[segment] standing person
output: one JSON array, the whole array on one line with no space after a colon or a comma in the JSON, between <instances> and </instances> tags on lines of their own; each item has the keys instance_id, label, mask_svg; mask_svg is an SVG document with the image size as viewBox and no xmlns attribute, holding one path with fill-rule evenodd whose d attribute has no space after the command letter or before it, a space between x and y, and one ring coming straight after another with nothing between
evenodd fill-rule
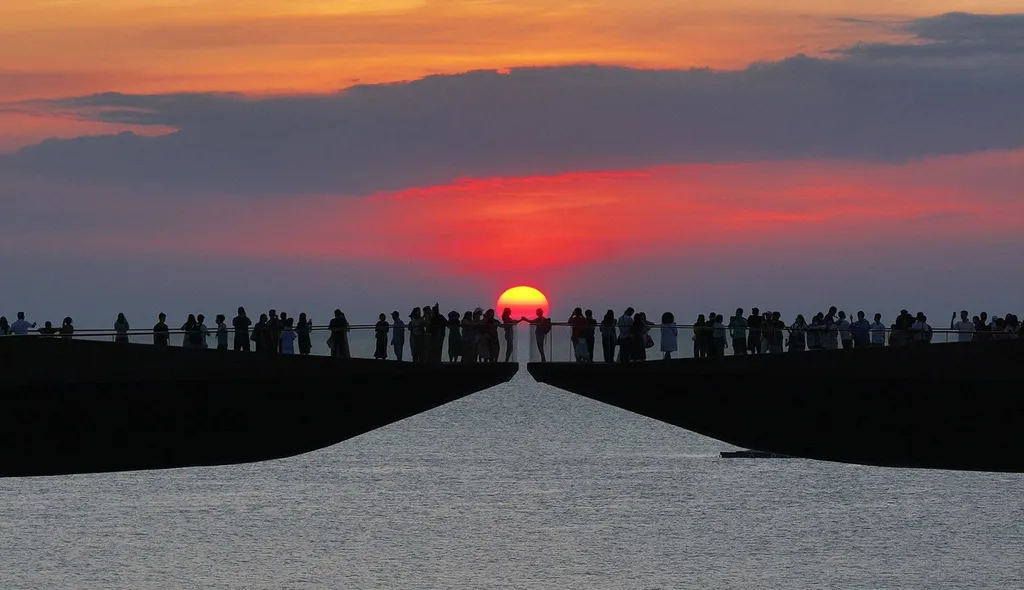
<instances>
[{"instance_id":1,"label":"standing person","mask_svg":"<svg viewBox=\"0 0 1024 590\"><path fill-rule=\"evenodd\" d=\"M874 316L874 320L870 326L870 336L871 340L870 345L872 347L884 347L886 338L886 326L881 322L882 318L882 314L877 312Z\"/></svg>"},{"instance_id":2,"label":"standing person","mask_svg":"<svg viewBox=\"0 0 1024 590\"><path fill-rule=\"evenodd\" d=\"M7 318L4 316L0 316L0 335L6 336L11 334L10 325Z\"/></svg>"},{"instance_id":3,"label":"standing person","mask_svg":"<svg viewBox=\"0 0 1024 590\"><path fill-rule=\"evenodd\" d=\"M396 358L400 363L403 359L403 355L405 342L405 322L400 318L400 314L397 310L392 312L392 335L391 344Z\"/></svg>"},{"instance_id":4,"label":"standing person","mask_svg":"<svg viewBox=\"0 0 1024 590\"><path fill-rule=\"evenodd\" d=\"M217 351L224 351L228 350L228 329L226 325L226 318L224 314L219 314L215 317L216 329L216 333Z\"/></svg>"},{"instance_id":5,"label":"standing person","mask_svg":"<svg viewBox=\"0 0 1024 590\"><path fill-rule=\"evenodd\" d=\"M672 354L678 350L678 329L675 323L674 315L670 312L665 312L662 317L660 331L660 348L663 353L663 360L671 360Z\"/></svg>"},{"instance_id":6,"label":"standing person","mask_svg":"<svg viewBox=\"0 0 1024 590\"><path fill-rule=\"evenodd\" d=\"M733 355L742 355L746 354L747 344L746 340L747 320L743 315L744 309L738 308L734 316L730 317L728 328L733 347Z\"/></svg>"},{"instance_id":7,"label":"standing person","mask_svg":"<svg viewBox=\"0 0 1024 590\"><path fill-rule=\"evenodd\" d=\"M795 321L789 328L790 336L787 343L789 352L804 352L806 348L807 332L807 324L803 315L798 313Z\"/></svg>"},{"instance_id":8,"label":"standing person","mask_svg":"<svg viewBox=\"0 0 1024 590\"><path fill-rule=\"evenodd\" d=\"M867 348L870 343L870 322L866 319L864 311L857 311L857 320L852 323L850 329L854 347L857 348Z\"/></svg>"},{"instance_id":9,"label":"standing person","mask_svg":"<svg viewBox=\"0 0 1024 590\"><path fill-rule=\"evenodd\" d=\"M772 314L770 322L772 329L772 337L769 344L771 353L783 353L784 347L786 324L782 321L780 312L775 311Z\"/></svg>"},{"instance_id":10,"label":"standing person","mask_svg":"<svg viewBox=\"0 0 1024 590\"><path fill-rule=\"evenodd\" d=\"M124 314L123 313L119 313L113 326L115 331L114 342L119 343L128 343L129 341L128 331L130 330L130 326Z\"/></svg>"},{"instance_id":11,"label":"standing person","mask_svg":"<svg viewBox=\"0 0 1024 590\"><path fill-rule=\"evenodd\" d=\"M544 348L547 337L552 328L551 320L544 316L544 310L541 308L536 308L536 316L533 320L523 317L521 321L526 321L532 325L535 329L535 338L537 347L541 358L541 362L547 362Z\"/></svg>"},{"instance_id":12,"label":"standing person","mask_svg":"<svg viewBox=\"0 0 1024 590\"><path fill-rule=\"evenodd\" d=\"M345 337L348 327L343 314L339 308L334 311L334 316L329 323L328 327L330 332L329 343L332 357L339 358L343 358L343 348L342 343Z\"/></svg>"},{"instance_id":13,"label":"standing person","mask_svg":"<svg viewBox=\"0 0 1024 590\"><path fill-rule=\"evenodd\" d=\"M387 355L388 338L390 326L384 313L380 313L374 328L375 338L375 348L374 359L387 360Z\"/></svg>"},{"instance_id":14,"label":"standing person","mask_svg":"<svg viewBox=\"0 0 1024 590\"><path fill-rule=\"evenodd\" d=\"M153 328L153 345L159 347L169 347L169 328L166 323L166 314L161 312L158 316L158 321Z\"/></svg>"},{"instance_id":15,"label":"standing person","mask_svg":"<svg viewBox=\"0 0 1024 590\"><path fill-rule=\"evenodd\" d=\"M283 322L283 327L279 338L280 340L280 353L287 355L295 355L295 342L297 338L297 335L293 328L293 322L291 318L286 318Z\"/></svg>"},{"instance_id":16,"label":"standing person","mask_svg":"<svg viewBox=\"0 0 1024 590\"><path fill-rule=\"evenodd\" d=\"M251 340L255 342L255 352L260 353L271 352L271 347L276 349L276 345L271 340L271 333L269 325L269 319L268 314L260 314L259 318L252 330Z\"/></svg>"},{"instance_id":17,"label":"standing person","mask_svg":"<svg viewBox=\"0 0 1024 590\"><path fill-rule=\"evenodd\" d=\"M960 321L956 321L956 314L954 313L951 318L950 329L958 332L958 342L970 342L974 340L975 330L975 323L969 319L969 312L963 309L960 313Z\"/></svg>"},{"instance_id":18,"label":"standing person","mask_svg":"<svg viewBox=\"0 0 1024 590\"><path fill-rule=\"evenodd\" d=\"M584 336L587 346L589 362L593 362L596 343L596 333L598 325L597 321L593 316L593 311L590 309L586 309L584 313L587 323L587 327L585 331Z\"/></svg>"},{"instance_id":19,"label":"standing person","mask_svg":"<svg viewBox=\"0 0 1024 590\"><path fill-rule=\"evenodd\" d=\"M693 342L693 358L704 358L708 356L706 332L707 325L707 321L704 314L699 314L692 327L693 334L692 338Z\"/></svg>"},{"instance_id":20,"label":"standing person","mask_svg":"<svg viewBox=\"0 0 1024 590\"><path fill-rule=\"evenodd\" d=\"M751 314L747 319L748 336L747 345L747 351L751 354L760 354L760 344L762 336L761 330L764 319L761 315L759 308L754 307Z\"/></svg>"},{"instance_id":21,"label":"standing person","mask_svg":"<svg viewBox=\"0 0 1024 590\"><path fill-rule=\"evenodd\" d=\"M283 329L283 322L275 309L269 309L267 324L268 332L266 336L269 345L265 352L281 353L280 339L280 335Z\"/></svg>"},{"instance_id":22,"label":"standing person","mask_svg":"<svg viewBox=\"0 0 1024 590\"><path fill-rule=\"evenodd\" d=\"M624 363L628 363L631 359L633 348L631 338L631 329L634 319L633 318L635 311L632 307L628 307L625 311L623 315L618 318L617 323L618 332L617 343L619 350L619 362Z\"/></svg>"},{"instance_id":23,"label":"standing person","mask_svg":"<svg viewBox=\"0 0 1024 590\"><path fill-rule=\"evenodd\" d=\"M932 339L932 328L927 322L927 318L923 312L919 312L916 316L915 320L910 329L911 340L913 345L921 345L930 343Z\"/></svg>"},{"instance_id":24,"label":"standing person","mask_svg":"<svg viewBox=\"0 0 1024 590\"><path fill-rule=\"evenodd\" d=\"M570 341L573 354L576 358L577 362L586 362L586 346L585 333L587 326L587 322L581 307L576 307L567 321L570 327Z\"/></svg>"},{"instance_id":25,"label":"standing person","mask_svg":"<svg viewBox=\"0 0 1024 590\"><path fill-rule=\"evenodd\" d=\"M840 341L843 349L849 349L853 348L853 344L851 330L851 324L847 317L846 311L839 311L838 314L839 319L837 325L839 332Z\"/></svg>"},{"instance_id":26,"label":"standing person","mask_svg":"<svg viewBox=\"0 0 1024 590\"><path fill-rule=\"evenodd\" d=\"M646 336L649 329L646 323L646 319L643 312L637 312L633 317L633 321L630 327L630 360L634 362L646 361Z\"/></svg>"},{"instance_id":27,"label":"standing person","mask_svg":"<svg viewBox=\"0 0 1024 590\"><path fill-rule=\"evenodd\" d=\"M194 314L189 314L185 323L180 327L183 334L183 348L199 348L201 345L201 333L199 332L197 319Z\"/></svg>"},{"instance_id":28,"label":"standing person","mask_svg":"<svg viewBox=\"0 0 1024 590\"><path fill-rule=\"evenodd\" d=\"M416 363L425 361L423 354L426 332L422 312L420 308L414 308L409 315L410 319L408 324L410 336L410 342L411 358L412 362Z\"/></svg>"},{"instance_id":29,"label":"standing person","mask_svg":"<svg viewBox=\"0 0 1024 590\"><path fill-rule=\"evenodd\" d=\"M311 354L312 342L311 343L312 323L308 318L306 313L302 312L299 316L296 330L299 354L305 356Z\"/></svg>"},{"instance_id":30,"label":"standing person","mask_svg":"<svg viewBox=\"0 0 1024 590\"><path fill-rule=\"evenodd\" d=\"M209 332L208 328L205 324L205 317L203 314L199 314L196 319L198 325L197 327L201 338L199 347L204 349L208 348L208 342Z\"/></svg>"},{"instance_id":31,"label":"standing person","mask_svg":"<svg viewBox=\"0 0 1024 590\"><path fill-rule=\"evenodd\" d=\"M726 348L728 347L727 338L727 330L724 324L724 317L720 314L716 314L714 323L712 325L713 345L715 349L716 356L720 358L724 357Z\"/></svg>"},{"instance_id":32,"label":"standing person","mask_svg":"<svg viewBox=\"0 0 1024 590\"><path fill-rule=\"evenodd\" d=\"M617 338L616 319L613 310L609 309L600 322L600 329L604 358L604 363L613 363L615 359L615 349Z\"/></svg>"},{"instance_id":33,"label":"standing person","mask_svg":"<svg viewBox=\"0 0 1024 590\"><path fill-rule=\"evenodd\" d=\"M458 362L462 355L464 350L464 344L462 340L461 317L459 313L453 310L447 315L448 345L448 352L449 362L453 363Z\"/></svg>"},{"instance_id":34,"label":"standing person","mask_svg":"<svg viewBox=\"0 0 1024 590\"><path fill-rule=\"evenodd\" d=\"M476 352L478 348L478 332L477 327L478 321L477 314L467 310L463 315L461 322L463 345L462 363L476 363L477 359Z\"/></svg>"},{"instance_id":35,"label":"standing person","mask_svg":"<svg viewBox=\"0 0 1024 590\"><path fill-rule=\"evenodd\" d=\"M232 325L234 329L234 351L251 352L250 337L249 330L252 325L252 321L246 314L244 307L239 307L237 311L237 316L233 318Z\"/></svg>"},{"instance_id":36,"label":"standing person","mask_svg":"<svg viewBox=\"0 0 1024 590\"><path fill-rule=\"evenodd\" d=\"M509 308L505 308L502 313L501 320L504 332L505 348L505 363L510 362L515 346L515 327L519 321L512 318L512 310Z\"/></svg>"}]
</instances>

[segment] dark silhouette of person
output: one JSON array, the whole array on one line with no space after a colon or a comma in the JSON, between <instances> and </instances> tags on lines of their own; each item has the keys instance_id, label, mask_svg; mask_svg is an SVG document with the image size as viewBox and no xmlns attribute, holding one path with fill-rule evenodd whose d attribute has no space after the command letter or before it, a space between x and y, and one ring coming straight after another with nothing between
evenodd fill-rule
<instances>
[{"instance_id":1,"label":"dark silhouette of person","mask_svg":"<svg viewBox=\"0 0 1024 590\"><path fill-rule=\"evenodd\" d=\"M387 360L388 337L390 330L390 325L387 321L385 313L380 313L374 329L375 331L375 348L374 359Z\"/></svg>"},{"instance_id":2,"label":"dark silhouette of person","mask_svg":"<svg viewBox=\"0 0 1024 590\"><path fill-rule=\"evenodd\" d=\"M505 363L510 362L515 346L515 326L520 322L512 318L512 310L509 308L505 308L502 313L501 320L504 332L505 348Z\"/></svg>"},{"instance_id":3,"label":"dark silhouette of person","mask_svg":"<svg viewBox=\"0 0 1024 590\"><path fill-rule=\"evenodd\" d=\"M296 329L299 352L300 355L305 356L311 354L312 343L311 341L312 325L308 318L306 313L302 311L299 315Z\"/></svg>"},{"instance_id":4,"label":"dark silhouette of person","mask_svg":"<svg viewBox=\"0 0 1024 590\"><path fill-rule=\"evenodd\" d=\"M431 342L432 348L430 362L439 363L443 361L444 345L448 326L446 316L441 313L439 308L439 304L435 302L431 309L431 320L432 338Z\"/></svg>"},{"instance_id":5,"label":"dark silhouette of person","mask_svg":"<svg viewBox=\"0 0 1024 590\"><path fill-rule=\"evenodd\" d=\"M991 339L991 326L987 324L988 316L987 312L981 312L976 323L973 341L977 342L982 341L986 341Z\"/></svg>"},{"instance_id":6,"label":"dark silhouette of person","mask_svg":"<svg viewBox=\"0 0 1024 590\"><path fill-rule=\"evenodd\" d=\"M572 352L578 362L584 362L587 357L586 352L586 330L588 325L581 307L576 307L573 311L567 322L570 327L570 341Z\"/></svg>"},{"instance_id":7,"label":"dark silhouette of person","mask_svg":"<svg viewBox=\"0 0 1024 590\"><path fill-rule=\"evenodd\" d=\"M709 332L706 318L704 314L699 314L693 325L693 358L706 358L708 355L708 336Z\"/></svg>"},{"instance_id":8,"label":"dark silhouette of person","mask_svg":"<svg viewBox=\"0 0 1024 590\"><path fill-rule=\"evenodd\" d=\"M794 322L789 328L790 335L787 344L789 352L804 352L806 349L807 324L803 314L798 314Z\"/></svg>"},{"instance_id":9,"label":"dark silhouette of person","mask_svg":"<svg viewBox=\"0 0 1024 590\"><path fill-rule=\"evenodd\" d=\"M202 334L199 328L199 324L194 314L189 314L185 323L180 327L184 335L183 342L183 348L201 348L202 342Z\"/></svg>"},{"instance_id":10,"label":"dark silhouette of person","mask_svg":"<svg viewBox=\"0 0 1024 590\"><path fill-rule=\"evenodd\" d=\"M483 320L484 345L481 350L481 356L485 362L493 363L497 361L500 355L499 327L501 323L496 316L496 311L493 309L489 309L484 313Z\"/></svg>"},{"instance_id":11,"label":"dark silhouette of person","mask_svg":"<svg viewBox=\"0 0 1024 590\"><path fill-rule=\"evenodd\" d=\"M38 333L43 337L52 337L58 332L57 328L54 328L51 321L45 321L43 327L38 329Z\"/></svg>"},{"instance_id":12,"label":"dark silhouette of person","mask_svg":"<svg viewBox=\"0 0 1024 590\"><path fill-rule=\"evenodd\" d=\"M74 331L73 320L71 317L65 317L63 320L62 325L59 331L62 339L71 339L73 335Z\"/></svg>"},{"instance_id":13,"label":"dark silhouette of person","mask_svg":"<svg viewBox=\"0 0 1024 590\"><path fill-rule=\"evenodd\" d=\"M344 315L340 309L334 309L334 317L329 321L328 328L330 333L328 344L331 351L331 356L337 358L343 358L342 342L345 334L348 328Z\"/></svg>"},{"instance_id":14,"label":"dark silhouette of person","mask_svg":"<svg viewBox=\"0 0 1024 590\"><path fill-rule=\"evenodd\" d=\"M284 340L280 336L287 327L290 319L286 312L280 312L278 321L279 331L277 341L277 350L279 354L284 354L285 352ZM292 326L294 326L294 322L292 322ZM290 354L294 354L294 351Z\"/></svg>"},{"instance_id":15,"label":"dark silhouette of person","mask_svg":"<svg viewBox=\"0 0 1024 590\"><path fill-rule=\"evenodd\" d=\"M11 327L9 322L6 316L0 316L0 335L6 336L11 334Z\"/></svg>"},{"instance_id":16,"label":"dark silhouette of person","mask_svg":"<svg viewBox=\"0 0 1024 590\"><path fill-rule=\"evenodd\" d=\"M423 356L426 334L425 320L423 316L423 310L417 307L413 309L409 315L410 320L408 326L410 334L410 349L412 362L416 363L425 361Z\"/></svg>"},{"instance_id":17,"label":"dark silhouette of person","mask_svg":"<svg viewBox=\"0 0 1024 590\"><path fill-rule=\"evenodd\" d=\"M453 310L447 315L448 345L448 352L449 362L453 363L457 362L462 356L465 347L462 340L461 317L459 313Z\"/></svg>"},{"instance_id":18,"label":"dark silhouette of person","mask_svg":"<svg viewBox=\"0 0 1024 590\"><path fill-rule=\"evenodd\" d=\"M584 315L587 320L587 326L584 337L587 344L588 356L589 362L593 362L596 343L596 334L598 325L598 321L594 318L592 309L586 309Z\"/></svg>"},{"instance_id":19,"label":"dark silhouette of person","mask_svg":"<svg viewBox=\"0 0 1024 590\"><path fill-rule=\"evenodd\" d=\"M634 315L632 324L630 326L630 360L637 362L646 360L646 343L645 338L649 329L647 325L645 313L639 312Z\"/></svg>"},{"instance_id":20,"label":"dark silhouette of person","mask_svg":"<svg viewBox=\"0 0 1024 590\"><path fill-rule=\"evenodd\" d=\"M619 348L619 363L629 363L632 355L633 349L631 338L631 327L634 321L633 317L635 313L634 308L628 307L618 319L616 325L618 330L616 342Z\"/></svg>"},{"instance_id":21,"label":"dark silhouette of person","mask_svg":"<svg viewBox=\"0 0 1024 590\"><path fill-rule=\"evenodd\" d=\"M745 355L747 352L747 320L744 316L744 310L737 307L735 315L730 317L728 328L732 342L734 356Z\"/></svg>"},{"instance_id":22,"label":"dark silhouette of person","mask_svg":"<svg viewBox=\"0 0 1024 590\"><path fill-rule=\"evenodd\" d=\"M200 342L199 347L204 349L208 348L208 342L209 330L205 323L205 315L199 314L196 319L198 326L198 330L200 334Z\"/></svg>"},{"instance_id":23,"label":"dark silhouette of person","mask_svg":"<svg viewBox=\"0 0 1024 590\"><path fill-rule=\"evenodd\" d=\"M391 344L397 361L402 362L404 350L406 336L405 323L401 320L399 312L396 310L392 312L392 335Z\"/></svg>"},{"instance_id":24,"label":"dark silhouette of person","mask_svg":"<svg viewBox=\"0 0 1024 590\"><path fill-rule=\"evenodd\" d=\"M255 344L255 352L260 353L267 353L276 348L272 340L272 334L269 322L269 318L268 314L264 313L259 316L258 321L253 325L251 339Z\"/></svg>"},{"instance_id":25,"label":"dark silhouette of person","mask_svg":"<svg viewBox=\"0 0 1024 590\"><path fill-rule=\"evenodd\" d=\"M170 343L169 328L166 323L166 314L162 312L158 314L158 321L153 328L153 345L159 347L168 347Z\"/></svg>"},{"instance_id":26,"label":"dark silhouette of person","mask_svg":"<svg viewBox=\"0 0 1024 590\"><path fill-rule=\"evenodd\" d=\"M223 314L217 314L215 318L216 330L216 349L220 351L224 351L228 350L228 330L226 324L226 316Z\"/></svg>"},{"instance_id":27,"label":"dark silhouette of person","mask_svg":"<svg viewBox=\"0 0 1024 590\"><path fill-rule=\"evenodd\" d=\"M232 324L234 331L234 350L247 352L251 351L250 336L249 332L252 325L252 320L248 317L244 308L240 306L237 311L237 316L232 320Z\"/></svg>"},{"instance_id":28,"label":"dark silhouette of person","mask_svg":"<svg viewBox=\"0 0 1024 590\"><path fill-rule=\"evenodd\" d=\"M601 335L604 360L605 363L614 363L615 348L617 340L617 331L615 314L613 310L609 309L603 317L599 325Z\"/></svg>"},{"instance_id":29,"label":"dark silhouette of person","mask_svg":"<svg viewBox=\"0 0 1024 590\"><path fill-rule=\"evenodd\" d=\"M854 348L866 348L870 346L870 338L871 322L866 319L866 313L863 311L858 311L856 320L851 325L850 330L853 342Z\"/></svg>"},{"instance_id":30,"label":"dark silhouette of person","mask_svg":"<svg viewBox=\"0 0 1024 590\"><path fill-rule=\"evenodd\" d=\"M547 336L551 331L552 325L550 319L544 316L544 310L541 308L536 308L536 318L530 319L522 316L521 321L525 321L531 324L535 330L535 339L542 363L547 361L544 347Z\"/></svg>"},{"instance_id":31,"label":"dark silhouette of person","mask_svg":"<svg viewBox=\"0 0 1024 590\"><path fill-rule=\"evenodd\" d=\"M471 311L466 311L463 316L461 323L462 330L463 348L462 363L477 363L478 337L477 314Z\"/></svg>"},{"instance_id":32,"label":"dark silhouette of person","mask_svg":"<svg viewBox=\"0 0 1024 590\"><path fill-rule=\"evenodd\" d=\"M760 350L762 335L762 328L764 319L761 315L759 308L755 307L751 309L751 314L747 319L746 324L748 329L747 336L747 344L746 348L748 353L753 354L760 354Z\"/></svg>"},{"instance_id":33,"label":"dark silhouette of person","mask_svg":"<svg viewBox=\"0 0 1024 590\"><path fill-rule=\"evenodd\" d=\"M270 309L268 313L267 327L270 333L266 336L269 346L266 352L280 353L280 335L283 330L283 322L275 309Z\"/></svg>"},{"instance_id":34,"label":"dark silhouette of person","mask_svg":"<svg viewBox=\"0 0 1024 590\"><path fill-rule=\"evenodd\" d=\"M124 314L123 313L119 313L114 324L115 335L114 338L114 342L119 343L129 343L128 331L130 330L130 326Z\"/></svg>"}]
</instances>

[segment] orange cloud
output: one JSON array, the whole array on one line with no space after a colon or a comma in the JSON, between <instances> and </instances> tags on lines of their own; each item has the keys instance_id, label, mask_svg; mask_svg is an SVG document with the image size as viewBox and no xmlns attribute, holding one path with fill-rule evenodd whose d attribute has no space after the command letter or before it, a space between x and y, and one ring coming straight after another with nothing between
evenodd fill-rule
<instances>
[{"instance_id":1,"label":"orange cloud","mask_svg":"<svg viewBox=\"0 0 1024 590\"><path fill-rule=\"evenodd\" d=\"M828 11L806 0L781 5L760 1L731 7L707 0L683 4L646 0L626 4L610 0L586 3L441 0L404 0L293 2L254 1L241 4L207 0L156 0L143 4L113 0L70 3L37 1L29 4L7 3L0 10L0 54L6 57L0 76L18 77L18 84L3 84L5 100L110 91L149 93L191 90L322 92L349 86L355 81L374 83L418 78L428 74L520 66L595 63L666 68L701 66L739 68L755 61L776 59L800 52L813 54L845 43L894 37L893 33L831 18L877 14L890 9L879 1L864 3L855 11ZM902 17L936 13L938 7L923 2L905 7Z\"/></svg>"}]
</instances>

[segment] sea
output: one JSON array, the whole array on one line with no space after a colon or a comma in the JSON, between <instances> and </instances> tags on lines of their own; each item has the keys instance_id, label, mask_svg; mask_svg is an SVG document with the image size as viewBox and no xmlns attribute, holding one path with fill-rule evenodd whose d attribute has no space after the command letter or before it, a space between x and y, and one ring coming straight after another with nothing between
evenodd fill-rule
<instances>
[{"instance_id":1,"label":"sea","mask_svg":"<svg viewBox=\"0 0 1024 590\"><path fill-rule=\"evenodd\" d=\"M914 588L1024 588L1024 475L879 468L795 459L721 459L719 453L733 446L534 382L524 370L510 382L325 449L292 458L245 465L127 473L0 479L0 589L241 589L380 588L423 589Z\"/></svg>"}]
</instances>

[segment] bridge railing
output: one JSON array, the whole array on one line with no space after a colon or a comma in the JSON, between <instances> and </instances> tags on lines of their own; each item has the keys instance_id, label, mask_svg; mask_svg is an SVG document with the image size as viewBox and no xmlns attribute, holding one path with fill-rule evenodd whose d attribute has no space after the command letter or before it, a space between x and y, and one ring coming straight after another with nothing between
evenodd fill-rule
<instances>
[{"instance_id":1,"label":"bridge railing","mask_svg":"<svg viewBox=\"0 0 1024 590\"><path fill-rule=\"evenodd\" d=\"M353 358L373 358L376 347L376 334L374 325L350 325L347 333L350 353ZM310 331L311 355L330 356L331 352L327 342L332 334L327 326L314 326ZM75 329L69 337L78 340L113 342L118 333L112 329ZM154 332L150 329L132 329L127 331L128 343L152 345L154 341ZM169 332L171 347L184 347L187 333L172 327ZM6 338L61 338L66 336L59 332L53 335L38 333L38 326L26 336L2 336ZM407 362L412 360L410 331L406 325L402 359ZM504 361L507 347L503 332L499 330L498 347L499 360ZM446 330L445 338L442 347L442 362L449 362L450 333ZM208 348L217 348L216 326L210 328L206 344ZM386 351L388 360L397 358L392 345L392 333L389 329ZM233 351L235 336L233 330L228 328L228 349ZM512 361L517 361L516 350L515 330L513 330L513 350ZM297 338L294 346L296 354L300 351ZM255 342L250 339L250 348L255 351ZM460 347L460 355L466 348Z\"/></svg>"},{"instance_id":2,"label":"bridge railing","mask_svg":"<svg viewBox=\"0 0 1024 590\"><path fill-rule=\"evenodd\" d=\"M540 350L542 345L544 351L543 360L564 362L577 360L572 337L572 327L563 322L553 322L551 331L538 341L536 326L530 325L529 338L523 337L520 347L529 347L528 358L530 362L538 362L542 360ZM693 325L677 324L677 351L672 353L672 358L693 358L695 354ZM652 345L645 349L647 360L663 359L661 348L661 324L654 324L648 333L651 338ZM949 328L933 328L932 344L939 344L959 341L959 332ZM595 339L592 359L596 362L604 362L601 331L599 325L595 330ZM725 355L730 356L734 354L732 339L727 329ZM885 346L889 346L889 340L892 330L887 328L884 335ZM784 333L784 341L788 341L790 333L788 327ZM618 348L614 351L617 359Z\"/></svg>"}]
</instances>

